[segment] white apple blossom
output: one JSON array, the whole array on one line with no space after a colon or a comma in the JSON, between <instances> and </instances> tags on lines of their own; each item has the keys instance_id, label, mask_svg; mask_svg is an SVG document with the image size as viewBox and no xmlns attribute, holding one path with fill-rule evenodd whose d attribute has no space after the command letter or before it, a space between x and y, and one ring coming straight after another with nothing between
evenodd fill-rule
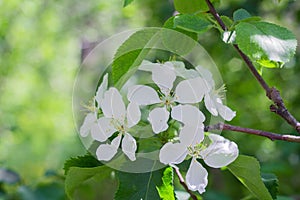
<instances>
[{"instance_id":1,"label":"white apple blossom","mask_svg":"<svg viewBox=\"0 0 300 200\"><path fill-rule=\"evenodd\" d=\"M109 161L117 152L118 147L119 147L122 139L122 150L129 159L133 161L135 160L135 152L137 148L135 139L127 132L129 128L133 127L135 125L139 122L141 115L140 110L137 104L133 103L129 103L126 111L125 105L122 99L121 95L117 89L112 87L108 91L108 74L105 74L102 82L99 86L97 90L96 94L94 98L96 106L94 106L93 111L87 114L82 125L80 129L80 135L85 138L90 132L93 139L101 142L105 141L116 132L119 132L118 136L112 140L111 144L101 144L97 150L96 154L99 160ZM98 119L97 115L100 108L102 110L103 116Z\"/></svg>"},{"instance_id":2,"label":"white apple blossom","mask_svg":"<svg viewBox=\"0 0 300 200\"><path fill-rule=\"evenodd\" d=\"M207 91L204 96L204 100L205 106L210 113L215 116L220 115L223 119L227 121L231 121L236 115L236 112L231 110L230 108L225 105L223 105L222 98L220 94L222 91L223 93L225 89L224 86L220 88L217 90L213 89L215 88L215 83L213 79L212 74L207 70L199 66L195 68L201 75L204 79L207 85L211 86L211 90Z\"/></svg>"},{"instance_id":3,"label":"white apple blossom","mask_svg":"<svg viewBox=\"0 0 300 200\"><path fill-rule=\"evenodd\" d=\"M141 117L141 113L138 105L133 102L129 103L126 111L125 105L119 92L116 88L112 87L104 93L104 97L102 101L100 106L104 115L97 120L98 129L96 133L92 132L93 139L103 142L105 141L116 132L119 132L118 136L109 144L101 144L96 152L97 158L100 160L109 161L116 153L121 141L122 136L124 136L122 140L122 150L127 157L132 161L136 160L135 154L136 148L137 150L136 140L128 133L128 129L134 126L139 122Z\"/></svg>"},{"instance_id":4,"label":"white apple blossom","mask_svg":"<svg viewBox=\"0 0 300 200\"><path fill-rule=\"evenodd\" d=\"M160 89L161 98L158 94L153 88L143 85L134 85L129 88L127 96L130 102L134 102L140 106L150 105L155 104L162 104L163 106L154 109L150 111L148 119L152 126L154 133L159 133L163 131L167 130L170 111L177 103L186 104L192 104L200 102L203 98L204 94L208 92L209 88L208 88L204 79L199 76L197 77L181 81L176 87L174 91L172 90L174 82L176 78L176 71L174 70L174 66L172 62L167 62L163 64L159 63L154 63L146 62L139 67L143 70L150 71L151 69L152 75L152 79Z\"/></svg>"},{"instance_id":5,"label":"white apple blossom","mask_svg":"<svg viewBox=\"0 0 300 200\"><path fill-rule=\"evenodd\" d=\"M180 131L179 136L179 142L175 143L169 142L164 145L160 151L160 161L165 164L176 164L180 163L184 160L188 153L188 146L197 144L201 142L204 138L204 127L203 123L205 119L205 117L199 109L194 106L190 105L179 105L174 107L171 114L173 119L182 122L184 126Z\"/></svg>"},{"instance_id":6,"label":"white apple blossom","mask_svg":"<svg viewBox=\"0 0 300 200\"><path fill-rule=\"evenodd\" d=\"M203 159L205 164L211 167L215 168L219 168L227 165L231 163L237 158L238 154L238 148L236 144L221 136L214 134L209 134L208 136L209 140L208 144L203 142L195 144L195 140L189 140L185 139L183 140L180 138L178 143L174 143L168 142L161 148L159 158L160 156L160 162L173 166L182 162L183 162L187 155L190 155L192 158L191 163L187 172L186 177L186 182L189 189L193 191L198 191L201 195L201 193L205 192L205 188L208 183L208 174L206 170L196 159ZM190 136L194 137L192 131L188 131L186 136L190 137ZM184 126L181 131L185 131L186 126Z\"/></svg>"},{"instance_id":7,"label":"white apple blossom","mask_svg":"<svg viewBox=\"0 0 300 200\"><path fill-rule=\"evenodd\" d=\"M97 127L97 118L98 108L99 108L104 96L105 91L106 92L108 85L108 74L104 74L102 82L99 86L97 90L96 95L94 98L94 101L96 101L92 103L96 104L94 103L97 102L97 106L96 108L93 104L93 111L87 114L81 127L80 128L80 134L82 137L86 137L90 132L94 134L96 134L98 128Z\"/></svg>"}]
</instances>

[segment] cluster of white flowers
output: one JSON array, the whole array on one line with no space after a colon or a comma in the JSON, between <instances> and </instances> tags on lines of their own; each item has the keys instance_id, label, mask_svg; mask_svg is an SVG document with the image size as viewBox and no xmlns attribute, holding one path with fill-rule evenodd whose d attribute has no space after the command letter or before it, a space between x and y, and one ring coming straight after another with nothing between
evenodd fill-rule
<instances>
[{"instance_id":1,"label":"cluster of white flowers","mask_svg":"<svg viewBox=\"0 0 300 200\"><path fill-rule=\"evenodd\" d=\"M186 69L183 62L173 61L162 63L152 63L144 60L138 69L151 73L153 82L158 86L159 90L156 90L149 86L145 85L134 85L129 87L127 94L129 102L126 108L120 92L115 87L107 88L108 77L105 75L102 82L97 91L95 98L97 106L94 112L89 113L86 117L80 129L81 136L85 137L90 132L93 139L104 143L110 137L117 132L118 134L110 143L102 144L98 147L96 154L99 160L110 161L116 153L122 140L122 150L127 157L132 161L136 160L135 153L137 149L136 140L129 134L128 130L139 122L141 118L141 107L152 105L148 118L153 130L154 134L158 134L170 128L168 122L172 119L176 121L180 124L179 135L175 138L171 138L160 150L159 158L161 163L175 167L175 165L184 161L187 156L193 157L191 163L186 175L186 181L190 190L197 191L203 193L208 182L207 178L208 174L206 170L196 159L203 159L208 166L215 168L219 168L227 165L234 161L238 155L238 149L237 145L221 136L214 134L205 135L204 130L205 115L199 110L199 103L204 99L204 105L211 114L215 116L219 115L225 120L229 121L235 116L235 112L223 104L222 99L215 88L215 84L211 73L207 70L199 66L190 70ZM98 118L98 110L101 110L103 114Z\"/></svg>"}]
</instances>

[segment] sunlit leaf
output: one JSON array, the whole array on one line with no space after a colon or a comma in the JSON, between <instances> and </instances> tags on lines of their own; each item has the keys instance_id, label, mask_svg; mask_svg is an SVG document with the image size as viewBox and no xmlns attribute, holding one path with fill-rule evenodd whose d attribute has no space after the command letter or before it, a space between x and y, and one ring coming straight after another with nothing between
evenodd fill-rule
<instances>
[{"instance_id":1,"label":"sunlit leaf","mask_svg":"<svg viewBox=\"0 0 300 200\"><path fill-rule=\"evenodd\" d=\"M173 177L173 171L172 167L167 167L163 173L162 181L163 183L162 185L157 187L158 192L161 199L164 200L175 200L174 194Z\"/></svg>"},{"instance_id":2,"label":"sunlit leaf","mask_svg":"<svg viewBox=\"0 0 300 200\"><path fill-rule=\"evenodd\" d=\"M287 62L288 62L295 53L297 42L295 37L293 33L287 29L277 25L265 22L253 22L249 23L245 22L240 22L236 27L236 41L241 50L253 60L257 62L261 65L265 67L278 67Z\"/></svg>"},{"instance_id":3,"label":"sunlit leaf","mask_svg":"<svg viewBox=\"0 0 300 200\"><path fill-rule=\"evenodd\" d=\"M257 158L241 155L234 161L234 162L227 166L231 173L251 192L259 199L268 200L272 200L272 198L261 178L260 171L260 167L259 162L255 159Z\"/></svg>"}]
</instances>

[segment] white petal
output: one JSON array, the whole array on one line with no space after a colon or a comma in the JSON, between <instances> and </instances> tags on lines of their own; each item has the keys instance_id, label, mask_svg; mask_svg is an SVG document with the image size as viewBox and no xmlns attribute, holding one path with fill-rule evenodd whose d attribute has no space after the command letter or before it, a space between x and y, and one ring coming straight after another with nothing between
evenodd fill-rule
<instances>
[{"instance_id":1,"label":"white petal","mask_svg":"<svg viewBox=\"0 0 300 200\"><path fill-rule=\"evenodd\" d=\"M132 161L136 160L135 153L137 148L136 141L130 134L126 133L125 134L125 135L122 141L122 150L127 157Z\"/></svg>"},{"instance_id":2,"label":"white petal","mask_svg":"<svg viewBox=\"0 0 300 200\"><path fill-rule=\"evenodd\" d=\"M202 122L205 120L205 116L204 115L197 107L190 105L180 105L173 107L171 113L171 117L176 120L181 122L186 125L196 126L197 127L202 126Z\"/></svg>"},{"instance_id":3,"label":"white petal","mask_svg":"<svg viewBox=\"0 0 300 200\"><path fill-rule=\"evenodd\" d=\"M128 128L130 128L135 125L140 121L141 117L141 112L138 105L136 103L132 102L128 104L127 109L127 122Z\"/></svg>"},{"instance_id":4,"label":"white petal","mask_svg":"<svg viewBox=\"0 0 300 200\"><path fill-rule=\"evenodd\" d=\"M117 136L119 137L114 138L114 140L110 143L112 144L101 144L98 148L96 152L96 153L98 160L108 161L112 159L115 154L116 154L120 143L121 137L121 135Z\"/></svg>"},{"instance_id":5,"label":"white petal","mask_svg":"<svg viewBox=\"0 0 300 200\"><path fill-rule=\"evenodd\" d=\"M88 113L86 116L82 125L80 128L80 134L82 137L86 137L90 131L91 129L91 128L96 121L97 119L95 113Z\"/></svg>"},{"instance_id":6,"label":"white petal","mask_svg":"<svg viewBox=\"0 0 300 200\"><path fill-rule=\"evenodd\" d=\"M153 68L155 68L161 64L157 63L153 63L147 60L143 60L140 66L139 65L139 70L148 71L152 72Z\"/></svg>"},{"instance_id":7,"label":"white petal","mask_svg":"<svg viewBox=\"0 0 300 200\"><path fill-rule=\"evenodd\" d=\"M117 137L112 140L111 145L115 146L117 149L120 145L120 144L122 136L120 133Z\"/></svg>"},{"instance_id":8,"label":"white petal","mask_svg":"<svg viewBox=\"0 0 300 200\"><path fill-rule=\"evenodd\" d=\"M98 104L98 108L100 106L102 101L103 101L104 95L104 94L107 90L108 84L108 74L105 74L103 78L102 82L99 86L96 93L95 100L96 100Z\"/></svg>"},{"instance_id":9,"label":"white petal","mask_svg":"<svg viewBox=\"0 0 300 200\"><path fill-rule=\"evenodd\" d=\"M162 102L158 95L156 91L152 88L148 86L140 85L135 85L130 87L129 86L127 97L130 102L133 102L139 105L149 105Z\"/></svg>"},{"instance_id":10,"label":"white petal","mask_svg":"<svg viewBox=\"0 0 300 200\"><path fill-rule=\"evenodd\" d=\"M239 150L238 151L238 146L233 142L219 135L214 134L210 134L209 137L212 141L208 148L200 152L200 154L206 164L211 167L218 168L225 166L226 166L235 160L238 156Z\"/></svg>"},{"instance_id":11,"label":"white petal","mask_svg":"<svg viewBox=\"0 0 300 200\"><path fill-rule=\"evenodd\" d=\"M161 108L156 108L152 110L149 114L149 115L148 119L152 126L153 132L155 133L159 133L163 131L167 130L168 126L167 122L168 122L169 117L169 113L165 107Z\"/></svg>"},{"instance_id":12,"label":"white petal","mask_svg":"<svg viewBox=\"0 0 300 200\"><path fill-rule=\"evenodd\" d=\"M170 62L166 62L165 64L172 63L172 64L174 68L174 72L175 70L176 76L177 76L181 77L185 79L189 79L198 77L199 75L196 70L190 69L186 69L184 63L180 61L168 61Z\"/></svg>"},{"instance_id":13,"label":"white petal","mask_svg":"<svg viewBox=\"0 0 300 200\"><path fill-rule=\"evenodd\" d=\"M204 95L209 89L206 84L204 80L200 77L195 78L181 81L177 86L175 90L175 97L177 98L174 100L180 103L196 103L200 102L203 98Z\"/></svg>"},{"instance_id":14,"label":"white petal","mask_svg":"<svg viewBox=\"0 0 300 200\"><path fill-rule=\"evenodd\" d=\"M124 103L122 97L120 93L117 89L112 87L107 91L105 92L103 101L102 102L101 107L105 117L110 118L116 119L121 122L124 122L126 112Z\"/></svg>"},{"instance_id":15,"label":"white petal","mask_svg":"<svg viewBox=\"0 0 300 200\"><path fill-rule=\"evenodd\" d=\"M217 109L220 115L223 119L227 121L231 121L236 115L236 112L231 110L230 108L222 104L218 103L217 104Z\"/></svg>"},{"instance_id":16,"label":"white petal","mask_svg":"<svg viewBox=\"0 0 300 200\"><path fill-rule=\"evenodd\" d=\"M213 79L213 77L210 71L206 69L201 66L197 66L196 69L197 71L206 82L207 85L210 90L214 88L215 87L215 83Z\"/></svg>"},{"instance_id":17,"label":"white petal","mask_svg":"<svg viewBox=\"0 0 300 200\"><path fill-rule=\"evenodd\" d=\"M205 190L205 189L208 183L208 174L206 170L196 159L192 159L191 163L186 175L186 182L189 189L193 191L197 191L201 194L206 191Z\"/></svg>"},{"instance_id":18,"label":"white petal","mask_svg":"<svg viewBox=\"0 0 300 200\"><path fill-rule=\"evenodd\" d=\"M202 127L197 127L185 125L181 130L179 134L179 139L181 143L187 146L192 146L196 144L199 144L202 140L203 142L204 136L204 126L202 123Z\"/></svg>"},{"instance_id":19,"label":"white petal","mask_svg":"<svg viewBox=\"0 0 300 200\"><path fill-rule=\"evenodd\" d=\"M167 95L169 94L173 86L173 84L176 78L176 75L174 71L168 67L164 65L163 65L153 68L152 73L152 78L153 80L159 87L164 94Z\"/></svg>"},{"instance_id":20,"label":"white petal","mask_svg":"<svg viewBox=\"0 0 300 200\"><path fill-rule=\"evenodd\" d=\"M180 143L176 143L174 144L170 142L169 142L165 144L160 150L159 156L160 162L167 165L168 164L178 164L182 162L186 158L188 151L186 146Z\"/></svg>"},{"instance_id":21,"label":"white petal","mask_svg":"<svg viewBox=\"0 0 300 200\"><path fill-rule=\"evenodd\" d=\"M205 106L210 113L215 116L219 115L218 114L217 108L216 107L216 103L213 98L214 97L209 96L212 94L209 93L207 94L206 94L204 98Z\"/></svg>"},{"instance_id":22,"label":"white petal","mask_svg":"<svg viewBox=\"0 0 300 200\"><path fill-rule=\"evenodd\" d=\"M103 142L107 140L116 130L112 123L112 119L107 118L103 117L99 119L98 119L96 123L94 123L91 129L91 134L93 139L98 141Z\"/></svg>"}]
</instances>

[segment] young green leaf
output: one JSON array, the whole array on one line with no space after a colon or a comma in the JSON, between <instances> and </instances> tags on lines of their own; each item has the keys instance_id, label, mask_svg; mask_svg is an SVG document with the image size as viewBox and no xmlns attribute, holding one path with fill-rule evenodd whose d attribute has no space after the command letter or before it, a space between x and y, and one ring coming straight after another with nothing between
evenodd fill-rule
<instances>
[{"instance_id":1,"label":"young green leaf","mask_svg":"<svg viewBox=\"0 0 300 200\"><path fill-rule=\"evenodd\" d=\"M144 29L133 34L119 47L114 57L112 65L112 78L114 82L115 87L120 88L130 77L135 71L137 67L142 61L145 57L149 51L149 50L146 46L152 42L156 42L155 37L159 29L153 28Z\"/></svg>"},{"instance_id":2,"label":"young green leaf","mask_svg":"<svg viewBox=\"0 0 300 200\"><path fill-rule=\"evenodd\" d=\"M64 164L65 175L67 174L71 167L77 167L86 168L95 167L103 165L100 161L99 161L93 156L88 153L86 155L82 156L80 156L68 159Z\"/></svg>"},{"instance_id":3,"label":"young green leaf","mask_svg":"<svg viewBox=\"0 0 300 200\"><path fill-rule=\"evenodd\" d=\"M174 190L173 181L173 171L172 167L167 167L163 173L162 182L164 183L161 186L157 187L156 187L158 191L159 195L162 200L175 200Z\"/></svg>"},{"instance_id":4,"label":"young green leaf","mask_svg":"<svg viewBox=\"0 0 300 200\"><path fill-rule=\"evenodd\" d=\"M236 27L236 42L241 50L254 61L265 67L279 67L290 60L295 53L297 42L295 37L293 33L287 29L277 25L265 22L250 22L252 23L244 22L240 22Z\"/></svg>"},{"instance_id":5,"label":"young green leaf","mask_svg":"<svg viewBox=\"0 0 300 200\"><path fill-rule=\"evenodd\" d=\"M124 7L126 7L127 6L135 0L124 0L123 8Z\"/></svg>"},{"instance_id":6,"label":"young green leaf","mask_svg":"<svg viewBox=\"0 0 300 200\"><path fill-rule=\"evenodd\" d=\"M278 190L278 180L276 176L277 175L271 174L262 174L262 180L265 185L270 193L273 199L276 199L277 198Z\"/></svg>"},{"instance_id":7,"label":"young green leaf","mask_svg":"<svg viewBox=\"0 0 300 200\"><path fill-rule=\"evenodd\" d=\"M174 20L174 24L175 28L179 28L190 32L201 33L202 33L208 30L212 27L211 23L206 19L204 17L195 15L188 14L185 14L181 15L175 16Z\"/></svg>"},{"instance_id":8,"label":"young green leaf","mask_svg":"<svg viewBox=\"0 0 300 200\"><path fill-rule=\"evenodd\" d=\"M157 191L156 188L157 185L162 185L162 183L163 169L146 173L137 173L131 174L133 173L118 172L117 175L119 179L119 188L115 195L114 199L117 200L125 200L123 199L138 200L142 199L145 200L149 200L160 199Z\"/></svg>"},{"instance_id":9,"label":"young green leaf","mask_svg":"<svg viewBox=\"0 0 300 200\"><path fill-rule=\"evenodd\" d=\"M251 192L259 199L268 200L272 200L272 198L266 187L263 182L260 175L260 167L259 163L256 158L242 155L240 155L234 162L227 166L227 167L234 176Z\"/></svg>"},{"instance_id":10,"label":"young green leaf","mask_svg":"<svg viewBox=\"0 0 300 200\"><path fill-rule=\"evenodd\" d=\"M112 199L114 194L111 194L112 190L115 190L117 185L117 181L113 178L112 174L113 170L107 167L103 165L103 166L91 168L86 168L72 167L70 168L65 180L65 188L67 196L71 199Z\"/></svg>"},{"instance_id":11,"label":"young green leaf","mask_svg":"<svg viewBox=\"0 0 300 200\"><path fill-rule=\"evenodd\" d=\"M246 19L251 17L250 13L248 13L248 11L244 9L240 9L236 10L233 14L233 19L234 21L238 21Z\"/></svg>"},{"instance_id":12,"label":"young green leaf","mask_svg":"<svg viewBox=\"0 0 300 200\"><path fill-rule=\"evenodd\" d=\"M233 23L232 19L227 16L223 16L225 15L221 16L220 17L225 24L227 28L230 28L233 24Z\"/></svg>"}]
</instances>

